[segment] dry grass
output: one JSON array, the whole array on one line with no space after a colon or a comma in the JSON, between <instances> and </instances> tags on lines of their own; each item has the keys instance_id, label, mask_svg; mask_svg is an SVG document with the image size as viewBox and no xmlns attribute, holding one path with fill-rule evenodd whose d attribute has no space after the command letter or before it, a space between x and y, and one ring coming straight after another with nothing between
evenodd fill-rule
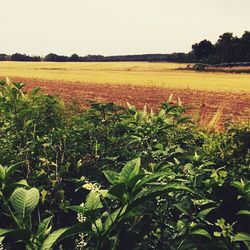
<instances>
[{"instance_id":1,"label":"dry grass","mask_svg":"<svg viewBox=\"0 0 250 250\"><path fill-rule=\"evenodd\" d=\"M129 62L72 63L30 62L0 62L0 76L7 76L11 78L18 77L33 79L51 80L62 81L69 83L102 84L125 84L141 86L151 86L181 89L217 91L244 92L250 92L250 74L240 74L204 72L197 72L181 70L174 70L177 68L187 66L182 64L166 63Z\"/></svg>"}]
</instances>

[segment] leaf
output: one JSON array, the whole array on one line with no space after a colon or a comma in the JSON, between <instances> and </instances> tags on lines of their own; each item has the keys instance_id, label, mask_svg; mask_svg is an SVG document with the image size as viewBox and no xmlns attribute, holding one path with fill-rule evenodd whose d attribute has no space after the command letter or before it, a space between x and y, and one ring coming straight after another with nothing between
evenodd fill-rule
<instances>
[{"instance_id":1,"label":"leaf","mask_svg":"<svg viewBox=\"0 0 250 250\"><path fill-rule=\"evenodd\" d=\"M88 223L78 223L72 227L62 228L55 231L48 236L43 243L41 250L51 250L56 243L68 237L81 233L90 231L90 224Z\"/></svg>"},{"instance_id":2,"label":"leaf","mask_svg":"<svg viewBox=\"0 0 250 250\"><path fill-rule=\"evenodd\" d=\"M216 204L216 202L212 200L206 199L191 199L195 205L202 206L210 204L212 205Z\"/></svg>"},{"instance_id":3,"label":"leaf","mask_svg":"<svg viewBox=\"0 0 250 250\"><path fill-rule=\"evenodd\" d=\"M84 214L86 212L86 208L84 206L78 205L74 205L76 206L68 206L67 209L69 209L81 214Z\"/></svg>"},{"instance_id":4,"label":"leaf","mask_svg":"<svg viewBox=\"0 0 250 250\"><path fill-rule=\"evenodd\" d=\"M210 161L208 161L199 166L200 170L202 168L208 167L211 167L215 165L215 163Z\"/></svg>"},{"instance_id":5,"label":"leaf","mask_svg":"<svg viewBox=\"0 0 250 250\"><path fill-rule=\"evenodd\" d=\"M36 236L37 237L38 237L42 234L43 235L50 233L45 231L49 230L48 229L50 224L53 217L54 216L50 216L46 218L40 223L40 224L37 231Z\"/></svg>"},{"instance_id":6,"label":"leaf","mask_svg":"<svg viewBox=\"0 0 250 250\"><path fill-rule=\"evenodd\" d=\"M154 187L148 188L150 189L145 189L138 193L135 197L131 205L134 206L136 206L144 202L151 200L156 197L161 195L166 194L173 191L182 191L193 192L191 189L183 185L175 184L171 184L173 185L162 185Z\"/></svg>"},{"instance_id":7,"label":"leaf","mask_svg":"<svg viewBox=\"0 0 250 250\"><path fill-rule=\"evenodd\" d=\"M250 216L250 211L248 210L241 210L236 214L239 215L243 215Z\"/></svg>"},{"instance_id":8,"label":"leaf","mask_svg":"<svg viewBox=\"0 0 250 250\"><path fill-rule=\"evenodd\" d=\"M26 180L24 179L21 180L15 183L17 187L18 186L24 186L28 187L29 186Z\"/></svg>"},{"instance_id":9,"label":"leaf","mask_svg":"<svg viewBox=\"0 0 250 250\"><path fill-rule=\"evenodd\" d=\"M207 208L200 211L197 215L197 217L201 218L205 218L210 212L218 208L216 207L210 207L212 208Z\"/></svg>"},{"instance_id":10,"label":"leaf","mask_svg":"<svg viewBox=\"0 0 250 250\"><path fill-rule=\"evenodd\" d=\"M135 191L137 189L137 185L136 184L141 181L141 180L144 176L144 174L138 174L136 175L130 179L128 183L127 182L127 186Z\"/></svg>"},{"instance_id":11,"label":"leaf","mask_svg":"<svg viewBox=\"0 0 250 250\"><path fill-rule=\"evenodd\" d=\"M244 189L244 185L245 187L244 183L238 181L234 181L234 183L233 181L231 185L235 187L240 191L242 192Z\"/></svg>"},{"instance_id":12,"label":"leaf","mask_svg":"<svg viewBox=\"0 0 250 250\"><path fill-rule=\"evenodd\" d=\"M11 183L5 187L5 190L9 193L11 193L16 189L20 187L28 187L29 189L29 186L26 180L24 179L22 180L21 180L17 182Z\"/></svg>"},{"instance_id":13,"label":"leaf","mask_svg":"<svg viewBox=\"0 0 250 250\"><path fill-rule=\"evenodd\" d=\"M119 208L114 211L113 213L108 215L106 220L105 221L104 226L105 230L108 230L113 223L114 225L114 222L118 222L120 217L121 216L126 212L127 206L126 206Z\"/></svg>"},{"instance_id":14,"label":"leaf","mask_svg":"<svg viewBox=\"0 0 250 250\"><path fill-rule=\"evenodd\" d=\"M0 228L0 237L4 236L20 240L25 241L23 242L28 242L28 241L30 237L30 232L28 230L22 229L14 230L16 229L6 229Z\"/></svg>"},{"instance_id":15,"label":"leaf","mask_svg":"<svg viewBox=\"0 0 250 250\"><path fill-rule=\"evenodd\" d=\"M141 216L145 214L146 214L145 208L142 206L139 206L135 207L131 209L126 211L127 212L123 215L123 219L125 219L133 217Z\"/></svg>"},{"instance_id":16,"label":"leaf","mask_svg":"<svg viewBox=\"0 0 250 250\"><path fill-rule=\"evenodd\" d=\"M123 200L124 196L124 195L126 192L126 187L124 183L120 183L118 184L117 184L111 187L109 191L108 190L108 195L110 195L116 198L121 201Z\"/></svg>"},{"instance_id":17,"label":"leaf","mask_svg":"<svg viewBox=\"0 0 250 250\"><path fill-rule=\"evenodd\" d=\"M95 219L95 223L92 224L92 231L96 233L102 232L103 230L103 226L102 222L100 218L99 217L96 221Z\"/></svg>"},{"instance_id":18,"label":"leaf","mask_svg":"<svg viewBox=\"0 0 250 250\"><path fill-rule=\"evenodd\" d=\"M203 236L207 238L211 239L211 237L209 233L204 229L196 229L192 231L188 234L190 235L194 235Z\"/></svg>"},{"instance_id":19,"label":"leaf","mask_svg":"<svg viewBox=\"0 0 250 250\"><path fill-rule=\"evenodd\" d=\"M243 232L239 233L238 233L234 236L233 241L243 241L250 242L250 234Z\"/></svg>"},{"instance_id":20,"label":"leaf","mask_svg":"<svg viewBox=\"0 0 250 250\"><path fill-rule=\"evenodd\" d=\"M42 204L44 204L46 196L48 192L47 190L43 189L41 192L41 200Z\"/></svg>"},{"instance_id":21,"label":"leaf","mask_svg":"<svg viewBox=\"0 0 250 250\"><path fill-rule=\"evenodd\" d=\"M186 208L185 204L180 203L173 205L180 211L184 214L188 215L187 206Z\"/></svg>"},{"instance_id":22,"label":"leaf","mask_svg":"<svg viewBox=\"0 0 250 250\"><path fill-rule=\"evenodd\" d=\"M21 165L21 164L25 162L23 161L21 162L19 162L8 167L6 171L6 179L8 179L12 173L18 169Z\"/></svg>"},{"instance_id":23,"label":"leaf","mask_svg":"<svg viewBox=\"0 0 250 250\"><path fill-rule=\"evenodd\" d=\"M85 206L84 204L85 209L89 211L90 210L94 210L102 208L103 206L100 199L98 191L92 190L88 195L86 199Z\"/></svg>"},{"instance_id":24,"label":"leaf","mask_svg":"<svg viewBox=\"0 0 250 250\"><path fill-rule=\"evenodd\" d=\"M0 179L2 182L5 178L6 172L5 173L5 169L0 163Z\"/></svg>"},{"instance_id":25,"label":"leaf","mask_svg":"<svg viewBox=\"0 0 250 250\"><path fill-rule=\"evenodd\" d=\"M103 173L109 182L114 185L115 184L119 182L118 179L119 181L119 174L116 172L110 170L107 170L103 171Z\"/></svg>"},{"instance_id":26,"label":"leaf","mask_svg":"<svg viewBox=\"0 0 250 250\"><path fill-rule=\"evenodd\" d=\"M139 173L141 163L140 158L138 158L128 162L123 168L120 174L120 178L123 182L128 183L129 180Z\"/></svg>"},{"instance_id":27,"label":"leaf","mask_svg":"<svg viewBox=\"0 0 250 250\"><path fill-rule=\"evenodd\" d=\"M37 205L39 201L39 193L38 189L34 188L32 188L29 190L27 190L23 188L17 188L12 194L10 198L11 203L14 208L16 212L24 218L25 217L33 211Z\"/></svg>"},{"instance_id":28,"label":"leaf","mask_svg":"<svg viewBox=\"0 0 250 250\"><path fill-rule=\"evenodd\" d=\"M157 173L146 175L145 176L145 177L140 179L136 184L135 189L138 189L142 187L148 183L156 180L162 177L165 177L166 175L166 173L163 173L159 172L161 173Z\"/></svg>"}]
</instances>

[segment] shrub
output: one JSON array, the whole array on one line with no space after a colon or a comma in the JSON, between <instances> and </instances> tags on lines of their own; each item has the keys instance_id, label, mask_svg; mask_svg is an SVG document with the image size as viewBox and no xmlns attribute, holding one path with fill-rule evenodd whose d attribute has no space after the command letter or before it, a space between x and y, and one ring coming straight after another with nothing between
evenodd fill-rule
<instances>
[{"instance_id":1,"label":"shrub","mask_svg":"<svg viewBox=\"0 0 250 250\"><path fill-rule=\"evenodd\" d=\"M122 108L110 103L106 104L92 103L90 108L82 113L69 116L62 102L55 97L39 93L37 89L27 94L22 91L22 83L1 82L0 93L0 228L0 239L5 249L125 249L163 249L248 249L250 244L249 211L250 200L249 163L249 141L250 129L249 124L228 125L224 132L201 132L185 114L185 109L180 102L174 103L170 100L162 104L159 112L138 111L135 107Z\"/></svg>"}]
</instances>

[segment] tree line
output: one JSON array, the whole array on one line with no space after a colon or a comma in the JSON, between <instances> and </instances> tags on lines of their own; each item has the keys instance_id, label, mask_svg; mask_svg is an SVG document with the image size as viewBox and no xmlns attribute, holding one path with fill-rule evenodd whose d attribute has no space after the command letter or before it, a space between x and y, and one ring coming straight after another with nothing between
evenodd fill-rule
<instances>
[{"instance_id":1,"label":"tree line","mask_svg":"<svg viewBox=\"0 0 250 250\"><path fill-rule=\"evenodd\" d=\"M226 33L222 34L214 45L208 40L204 40L200 42L193 45L192 48L192 52L196 62L206 63L211 64L228 63L239 62L250 62L250 31L246 31L239 39L237 36L233 36L233 33Z\"/></svg>"},{"instance_id":2,"label":"tree line","mask_svg":"<svg viewBox=\"0 0 250 250\"><path fill-rule=\"evenodd\" d=\"M182 53L162 54L153 54L131 55L124 55L112 56L94 55L80 56L76 54L72 54L71 56L58 55L54 53L50 53L44 57L36 56L31 56L24 54L16 53L12 55L0 54L0 61L37 61L60 62L107 62L130 61L137 61L162 62L166 61L171 62L188 62L193 61L191 53Z\"/></svg>"},{"instance_id":3,"label":"tree line","mask_svg":"<svg viewBox=\"0 0 250 250\"><path fill-rule=\"evenodd\" d=\"M32 56L24 54L17 53L10 55L4 54L0 54L0 61L39 61L62 62L106 62L129 61L137 61L160 62L168 62L191 63L196 63L217 64L221 63L244 62L250 62L250 32L245 30L245 33L239 38L228 32L221 35L215 44L206 39L192 45L192 50L187 53L156 54L125 55L112 56L94 55L80 56L76 54L72 54L71 56L59 55L54 53L50 53L44 57L36 56Z\"/></svg>"}]
</instances>

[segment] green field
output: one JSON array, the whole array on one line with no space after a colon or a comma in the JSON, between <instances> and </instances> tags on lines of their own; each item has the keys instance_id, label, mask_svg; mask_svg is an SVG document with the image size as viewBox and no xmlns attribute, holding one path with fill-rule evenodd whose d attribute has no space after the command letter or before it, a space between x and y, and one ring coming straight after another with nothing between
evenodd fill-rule
<instances>
[{"instance_id":1,"label":"green field","mask_svg":"<svg viewBox=\"0 0 250 250\"><path fill-rule=\"evenodd\" d=\"M13 78L16 77L38 79L57 81L63 81L67 83L104 84L126 84L175 88L183 88L215 91L250 92L250 75L246 74L201 72L178 70L175 69L186 66L185 64L165 63L130 62L103 62L71 63L37 62L0 62L0 76Z\"/></svg>"}]
</instances>

